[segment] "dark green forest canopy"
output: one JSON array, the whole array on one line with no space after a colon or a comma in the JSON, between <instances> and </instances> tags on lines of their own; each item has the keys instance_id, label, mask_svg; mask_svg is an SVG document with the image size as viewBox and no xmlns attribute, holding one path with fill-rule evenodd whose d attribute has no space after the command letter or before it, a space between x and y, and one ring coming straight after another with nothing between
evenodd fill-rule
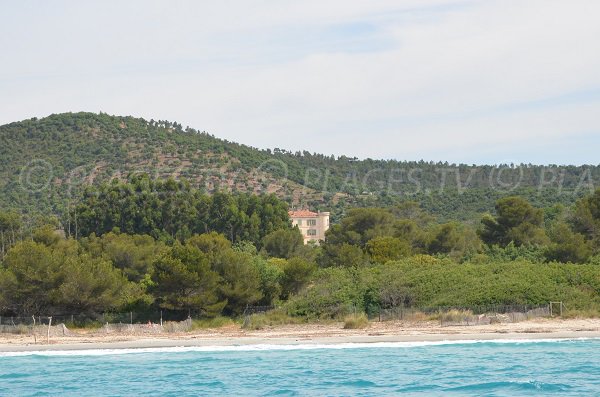
<instances>
[{"instance_id":1,"label":"dark green forest canopy","mask_svg":"<svg viewBox=\"0 0 600 397\"><path fill-rule=\"evenodd\" d=\"M78 201L85 186L91 183L98 184L114 179L125 180L133 173L146 173L154 179L185 179L191 186L210 193L221 191L256 193L273 193L293 206L307 206L331 210L334 221L339 220L347 207L389 206L407 201L416 201L426 210L442 219L477 220L482 213L493 211L496 200L511 195L523 196L536 207L550 207L556 204L570 205L600 184L600 166L537 166L528 164L492 166L459 165L440 162L358 159L345 156L337 157L306 152L291 152L276 148L262 150L216 138L209 134L173 122L87 113L56 114L42 119L32 119L0 126L0 208L17 210L21 212L63 215L69 206Z\"/></svg>"},{"instance_id":2,"label":"dark green forest canopy","mask_svg":"<svg viewBox=\"0 0 600 397\"><path fill-rule=\"evenodd\" d=\"M578 200L574 206L544 212L521 197L513 196L497 200L495 215L487 214L478 225L453 221L441 222L412 202L384 208L353 208L326 233L326 240L319 246L302 244L301 232L289 224L286 204L274 196L224 193L204 194L185 183L171 179L156 182L145 175L136 175L127 183L116 181L88 187L81 202L69 213L67 234L57 233L57 223L26 226L19 214L0 211L0 313L28 315L35 314L81 313L91 316L108 311L134 310L148 313L164 309L181 317L191 313L205 317L241 315L249 305L278 305L293 315L334 317L349 307L367 311L396 305L415 306L453 306L499 304L542 304L551 300L564 300L571 309L599 311L600 276L600 191Z\"/></svg>"},{"instance_id":3,"label":"dark green forest canopy","mask_svg":"<svg viewBox=\"0 0 600 397\"><path fill-rule=\"evenodd\" d=\"M287 204L274 195L218 192L208 195L193 188L187 183L170 179L159 181L152 180L146 174L136 174L127 182L114 181L86 187L79 202L68 210L63 222L67 236L88 236L93 233L98 236L111 231L116 231L128 234L146 234L156 238L185 240L193 234L216 232L222 233L233 243L244 241L250 242L259 248L264 237L274 231L291 227Z\"/></svg>"}]
</instances>

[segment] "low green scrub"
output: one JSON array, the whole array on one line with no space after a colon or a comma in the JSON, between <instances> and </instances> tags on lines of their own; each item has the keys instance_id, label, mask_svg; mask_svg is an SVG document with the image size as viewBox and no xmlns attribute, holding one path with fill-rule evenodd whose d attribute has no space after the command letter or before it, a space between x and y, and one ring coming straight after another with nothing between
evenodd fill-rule
<instances>
[{"instance_id":1,"label":"low green scrub","mask_svg":"<svg viewBox=\"0 0 600 397\"><path fill-rule=\"evenodd\" d=\"M440 259L422 255L381 265L361 268L328 268L318 271L313 284L287 303L290 314L312 318L337 317L351 313L344 308L350 308L376 315L380 307L396 307L400 306L418 308L455 307L467 307L498 305L541 305L553 301L561 301L571 310L594 313L600 310L600 267L588 264L536 263L525 261L517 261L482 263L457 263L449 259Z\"/></svg>"},{"instance_id":2,"label":"low green scrub","mask_svg":"<svg viewBox=\"0 0 600 397\"><path fill-rule=\"evenodd\" d=\"M96 321L90 320L88 321L79 321L71 322L69 321L65 323L65 326L69 329L74 330L72 329L89 330L96 330L101 328L104 324L99 321Z\"/></svg>"},{"instance_id":3,"label":"low green scrub","mask_svg":"<svg viewBox=\"0 0 600 397\"><path fill-rule=\"evenodd\" d=\"M566 318L570 319L577 318L600 318L600 309L596 308L592 308L588 309L580 309L564 310L562 318Z\"/></svg>"},{"instance_id":4,"label":"low green scrub","mask_svg":"<svg viewBox=\"0 0 600 397\"><path fill-rule=\"evenodd\" d=\"M465 322L473 316L473 312L469 310L464 311L462 310L448 310L450 311L443 312L439 314L438 318L441 322L452 323L458 323Z\"/></svg>"},{"instance_id":5,"label":"low green scrub","mask_svg":"<svg viewBox=\"0 0 600 397\"><path fill-rule=\"evenodd\" d=\"M369 323L367 316L363 313L358 313L360 314L355 314L347 316L344 320L344 329L362 329L368 327Z\"/></svg>"},{"instance_id":6,"label":"low green scrub","mask_svg":"<svg viewBox=\"0 0 600 397\"><path fill-rule=\"evenodd\" d=\"M231 318L222 316L216 316L218 317L203 319L197 319L192 321L192 330L203 329L216 329L225 327L235 325L235 323Z\"/></svg>"},{"instance_id":7,"label":"low green scrub","mask_svg":"<svg viewBox=\"0 0 600 397\"><path fill-rule=\"evenodd\" d=\"M296 324L303 322L303 320L297 317L290 317L285 311L280 309L276 309L268 312L249 315L245 318L242 326L244 329L257 330L279 325Z\"/></svg>"},{"instance_id":8,"label":"low green scrub","mask_svg":"<svg viewBox=\"0 0 600 397\"><path fill-rule=\"evenodd\" d=\"M0 333L23 335L32 333L32 328L33 327L22 324L21 324L13 326L14 325L0 325Z\"/></svg>"}]
</instances>

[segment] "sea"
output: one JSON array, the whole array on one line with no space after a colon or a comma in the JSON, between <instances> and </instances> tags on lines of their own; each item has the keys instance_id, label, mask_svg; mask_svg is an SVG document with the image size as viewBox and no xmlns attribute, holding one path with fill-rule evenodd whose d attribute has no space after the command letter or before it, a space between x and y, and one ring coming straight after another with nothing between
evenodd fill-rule
<instances>
[{"instance_id":1,"label":"sea","mask_svg":"<svg viewBox=\"0 0 600 397\"><path fill-rule=\"evenodd\" d=\"M273 345L189 347L138 349L0 353L0 396L9 396L259 396L426 396L433 395L456 396L600 396L600 339L572 339L568 340L508 340L486 341L410 342L401 343Z\"/></svg>"}]
</instances>

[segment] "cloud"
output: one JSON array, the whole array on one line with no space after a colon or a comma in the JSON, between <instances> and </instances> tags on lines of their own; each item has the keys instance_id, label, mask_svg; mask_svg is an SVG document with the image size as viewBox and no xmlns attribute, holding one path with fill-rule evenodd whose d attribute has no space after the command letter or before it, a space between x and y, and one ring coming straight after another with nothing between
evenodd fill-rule
<instances>
[{"instance_id":1,"label":"cloud","mask_svg":"<svg viewBox=\"0 0 600 397\"><path fill-rule=\"evenodd\" d=\"M493 163L516 154L524 157L523 145L530 147L532 157L551 164L556 153L549 151L545 158L536 151L575 136L598 133L597 115L600 111L600 49L595 42L600 33L595 17L600 11L600 3L592 1L509 1L409 1L215 2L209 5L190 2L65 3L40 10L12 5L14 17L0 16L0 39L7 61L0 65L0 122L64 111L88 110L174 120L234 140L261 147L275 147L378 158L422 159ZM569 162L578 163L596 161L582 146L583 158L574 153ZM21 15L31 22L29 26L17 26Z\"/></svg>"}]
</instances>

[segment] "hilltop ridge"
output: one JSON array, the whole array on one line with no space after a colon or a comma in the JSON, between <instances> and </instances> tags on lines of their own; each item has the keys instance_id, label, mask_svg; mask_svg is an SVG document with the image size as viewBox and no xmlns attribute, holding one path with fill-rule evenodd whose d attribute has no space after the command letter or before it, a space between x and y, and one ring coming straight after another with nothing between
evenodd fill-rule
<instances>
[{"instance_id":1,"label":"hilltop ridge","mask_svg":"<svg viewBox=\"0 0 600 397\"><path fill-rule=\"evenodd\" d=\"M60 213L68 200L76 200L81 187L87 184L117 179L123 180L133 173L148 173L151 177L184 179L210 193L219 190L259 193L274 193L294 207L326 208L332 210L334 218L348 205L365 206L385 206L404 201L416 201L434 214L464 219L492 210L494 201L500 197L512 194L525 196L538 206L550 206L558 203L569 204L594 188L594 181L600 181L600 166L550 166L522 165L480 166L440 162L358 159L354 157L326 155L306 152L292 152L281 149L260 149L217 138L207 133L174 122L82 112L57 114L39 119L35 118L0 126L0 208L17 209L24 212L38 211Z\"/></svg>"}]
</instances>

